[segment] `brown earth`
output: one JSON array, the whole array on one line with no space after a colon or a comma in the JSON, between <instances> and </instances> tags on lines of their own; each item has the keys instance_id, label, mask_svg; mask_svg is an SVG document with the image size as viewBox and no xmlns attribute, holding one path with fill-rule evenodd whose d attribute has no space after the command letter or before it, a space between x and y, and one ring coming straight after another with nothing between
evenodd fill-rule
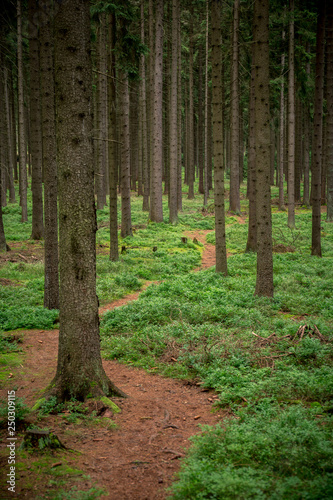
<instances>
[{"instance_id":1,"label":"brown earth","mask_svg":"<svg viewBox=\"0 0 333 500\"><path fill-rule=\"evenodd\" d=\"M37 453L22 460L19 456L17 461L25 464L19 474L16 485L16 493L7 492L3 482L0 489L0 498L45 498L45 494L55 490L48 482L55 476L50 475L50 468L54 469L62 464L78 469L91 477L83 476L78 485L79 490L89 489L93 485L104 488L108 493L100 498L119 500L149 500L165 499L168 495L166 489L173 481L185 451L190 444L189 437L199 432L201 424L215 424L223 418L223 414L212 410L216 396L203 390L194 381L182 381L164 378L159 375L112 361L104 360L103 365L109 378L128 395L128 399L114 399L122 411L114 416L108 409L103 417L110 417L118 427L113 429L87 424L68 423L61 415L49 415L37 425L51 429L66 447L76 451L79 455L69 451L53 453L48 469L36 468L35 463L41 456ZM51 380L56 370L58 339L58 331L31 330L23 332L23 364L13 369L1 393L1 398L7 398L7 391L17 387L17 397L24 397L27 404L31 406L40 396L41 392ZM215 246L206 244L205 238L208 231L198 231L185 234L205 244L200 269L215 265ZM6 444L7 430L1 430L2 451L0 457L0 467L5 475L8 471ZM138 292L100 308L100 314L111 308L119 307L139 296ZM69 485L75 484L70 472L66 478ZM18 433L17 447L24 435ZM176 363L176 358L171 357L169 362Z\"/></svg>"}]
</instances>

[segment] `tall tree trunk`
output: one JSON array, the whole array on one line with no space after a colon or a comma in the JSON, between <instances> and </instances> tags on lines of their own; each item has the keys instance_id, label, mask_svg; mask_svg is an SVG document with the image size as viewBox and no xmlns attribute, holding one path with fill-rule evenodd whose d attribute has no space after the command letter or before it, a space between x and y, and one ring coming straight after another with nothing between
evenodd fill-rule
<instances>
[{"instance_id":1,"label":"tall tree trunk","mask_svg":"<svg viewBox=\"0 0 333 500\"><path fill-rule=\"evenodd\" d=\"M333 6L332 2L328 2L327 9L327 79L327 105L326 126L327 140L326 144L327 174L327 222L333 222Z\"/></svg>"},{"instance_id":2,"label":"tall tree trunk","mask_svg":"<svg viewBox=\"0 0 333 500\"><path fill-rule=\"evenodd\" d=\"M189 121L188 134L189 148L188 171L188 184L189 188L188 195L188 199L194 199L194 179L195 175L194 142L194 113L193 90L193 56L194 58L193 49L193 20L191 15L190 25L189 56L189 100L188 117Z\"/></svg>"},{"instance_id":3,"label":"tall tree trunk","mask_svg":"<svg viewBox=\"0 0 333 500\"><path fill-rule=\"evenodd\" d=\"M150 219L154 222L163 222L162 189L163 150L163 115L162 111L163 83L163 0L156 0L155 31L155 42L154 59L155 63L154 70L154 89L153 112L153 160L151 166L151 186Z\"/></svg>"},{"instance_id":4,"label":"tall tree trunk","mask_svg":"<svg viewBox=\"0 0 333 500\"><path fill-rule=\"evenodd\" d=\"M211 39L212 53L212 111L213 133L214 169L214 189L215 211L216 264L216 272L222 273L227 276L227 257L226 248L225 225L224 186L223 142L222 109L222 79L221 56L222 35L221 34L221 12L222 4L221 0L212 0L211 5L212 40Z\"/></svg>"},{"instance_id":5,"label":"tall tree trunk","mask_svg":"<svg viewBox=\"0 0 333 500\"><path fill-rule=\"evenodd\" d=\"M203 154L204 152L204 148L203 139L204 141L203 132L203 85L202 81L203 81L202 75L203 71L203 61L202 63L203 55L203 48L201 43L198 49L198 106L197 110L198 116L198 159L199 181L199 193L204 195L204 158Z\"/></svg>"},{"instance_id":6,"label":"tall tree trunk","mask_svg":"<svg viewBox=\"0 0 333 500\"><path fill-rule=\"evenodd\" d=\"M38 36L38 28L35 23L38 15L38 8L36 0L29 0L29 48L30 70L30 116L31 144L32 172L31 184L32 194L32 231L31 238L35 240L42 239L44 230L43 225L43 205L42 182L42 135L41 131L40 82L39 43Z\"/></svg>"},{"instance_id":7,"label":"tall tree trunk","mask_svg":"<svg viewBox=\"0 0 333 500\"><path fill-rule=\"evenodd\" d=\"M128 236L132 236L131 209L130 176L130 134L129 111L129 98L128 75L119 70L119 78L120 86L119 90L121 114L120 119L121 128L120 131L121 153L121 237L124 238Z\"/></svg>"},{"instance_id":8,"label":"tall tree trunk","mask_svg":"<svg viewBox=\"0 0 333 500\"><path fill-rule=\"evenodd\" d=\"M256 212L257 234L257 273L255 295L273 297L273 265L272 242L271 202L270 187L270 167L269 163L270 153L270 120L269 97L269 47L268 43L269 25L269 0L255 0L254 7L254 49L255 71L255 126L256 144L255 148L256 160Z\"/></svg>"},{"instance_id":9,"label":"tall tree trunk","mask_svg":"<svg viewBox=\"0 0 333 500\"><path fill-rule=\"evenodd\" d=\"M19 144L19 173L20 195L20 203L22 212L21 222L27 222L28 218L27 205L27 186L28 182L27 177L26 152L25 129L24 93L23 61L22 30L22 4L21 0L17 0L17 54L18 76L18 122Z\"/></svg>"},{"instance_id":10,"label":"tall tree trunk","mask_svg":"<svg viewBox=\"0 0 333 500\"><path fill-rule=\"evenodd\" d=\"M177 219L178 211L177 194L178 195L177 183L178 177L177 165L178 155L178 129L177 125L178 113L177 105L178 101L178 97L177 93L178 87L177 83L178 79L178 36L177 32L178 28L178 0L172 0L172 42L171 65L171 83L170 106L169 114L170 124L170 152L169 156L170 160L170 185L169 208L169 220L171 223L175 223Z\"/></svg>"},{"instance_id":11,"label":"tall tree trunk","mask_svg":"<svg viewBox=\"0 0 333 500\"><path fill-rule=\"evenodd\" d=\"M249 179L248 186L249 208L248 237L245 252L256 252L257 248L257 236L256 213L256 147L255 124L255 73L254 50L254 45L252 45L251 79L250 80L250 94L249 117L249 139L248 162L248 175Z\"/></svg>"},{"instance_id":12,"label":"tall tree trunk","mask_svg":"<svg viewBox=\"0 0 333 500\"><path fill-rule=\"evenodd\" d=\"M285 130L284 126L285 122L285 110L284 87L285 80L284 78L285 60L285 56L284 51L281 56L281 76L280 99L280 136L279 134L280 161L278 166L279 170L279 210L285 210L284 201L284 140ZM285 37L285 31L283 28L282 35L282 39L284 43Z\"/></svg>"},{"instance_id":13,"label":"tall tree trunk","mask_svg":"<svg viewBox=\"0 0 333 500\"><path fill-rule=\"evenodd\" d=\"M182 102L181 79L181 63L182 59L181 54L181 27L180 4L179 0L177 4L178 8L177 19L178 19L177 34L178 43L177 44L178 69L177 74L177 111L178 109L177 118L177 131L178 137L177 160L177 205L178 211L182 211Z\"/></svg>"},{"instance_id":14,"label":"tall tree trunk","mask_svg":"<svg viewBox=\"0 0 333 500\"><path fill-rule=\"evenodd\" d=\"M108 78L108 150L109 172L109 193L110 215L110 261L118 261L119 257L118 242L118 220L117 197L117 169L116 146L117 135L116 116L116 72L114 51L116 40L116 19L114 14L110 14L108 22L108 69L110 78Z\"/></svg>"},{"instance_id":15,"label":"tall tree trunk","mask_svg":"<svg viewBox=\"0 0 333 500\"><path fill-rule=\"evenodd\" d=\"M136 191L137 182L138 176L138 153L139 143L138 145L139 138L138 134L139 128L139 118L138 85L134 81L131 86L130 95L130 164L131 186L132 191Z\"/></svg>"},{"instance_id":16,"label":"tall tree trunk","mask_svg":"<svg viewBox=\"0 0 333 500\"><path fill-rule=\"evenodd\" d=\"M317 35L316 50L315 96L314 107L314 126L312 156L312 246L311 255L318 256L322 256L321 245L321 175L322 151L323 106L324 70L325 40L325 0L319 0L318 5Z\"/></svg>"},{"instance_id":17,"label":"tall tree trunk","mask_svg":"<svg viewBox=\"0 0 333 500\"><path fill-rule=\"evenodd\" d=\"M89 1L72 0L61 4L55 19L56 50L55 55L57 119L57 133L59 181L60 259L60 328L57 372L52 384L50 392L55 394L61 402L73 398L83 402L90 393L94 396L114 394L123 395L111 382L104 372L100 352L98 301L96 294L96 213L94 197L94 179L92 133L92 86L90 48L90 24Z\"/></svg>"},{"instance_id":18,"label":"tall tree trunk","mask_svg":"<svg viewBox=\"0 0 333 500\"><path fill-rule=\"evenodd\" d=\"M149 169L148 152L149 152L147 124L147 110L146 87L145 57L143 53L140 58L140 98L139 102L142 134L142 167L143 189L143 198L142 211L149 211ZM144 0L141 0L141 42L145 43L144 26Z\"/></svg>"},{"instance_id":19,"label":"tall tree trunk","mask_svg":"<svg viewBox=\"0 0 333 500\"><path fill-rule=\"evenodd\" d=\"M204 139L205 137L204 146L204 206L207 206L209 193L208 169L212 166L208 164L208 149L209 133L208 120L212 118L208 114L208 94L209 90L208 79L209 48L209 11L208 0L206 0L206 23L205 46L205 108L205 116Z\"/></svg>"},{"instance_id":20,"label":"tall tree trunk","mask_svg":"<svg viewBox=\"0 0 333 500\"><path fill-rule=\"evenodd\" d=\"M300 203L301 199L301 182L302 160L302 126L301 103L298 96L296 99L296 112L295 135L295 176L294 193L294 197L295 203Z\"/></svg>"},{"instance_id":21,"label":"tall tree trunk","mask_svg":"<svg viewBox=\"0 0 333 500\"><path fill-rule=\"evenodd\" d=\"M239 149L240 145L239 136L239 16L240 0L234 0L233 21L232 44L232 61L231 84L231 138L231 146L230 191L230 210L240 215L240 199L239 180L240 176L239 171Z\"/></svg>"},{"instance_id":22,"label":"tall tree trunk","mask_svg":"<svg viewBox=\"0 0 333 500\"><path fill-rule=\"evenodd\" d=\"M295 87L294 48L294 0L290 0L289 40L289 62L288 85L288 227L292 229L295 228L295 151Z\"/></svg>"},{"instance_id":23,"label":"tall tree trunk","mask_svg":"<svg viewBox=\"0 0 333 500\"><path fill-rule=\"evenodd\" d=\"M95 176L97 200L97 209L102 209L106 204L106 149L107 127L107 118L106 114L107 106L106 58L106 12L100 14L98 30L97 51L97 65L98 69L97 78L97 112L98 142L97 175Z\"/></svg>"},{"instance_id":24,"label":"tall tree trunk","mask_svg":"<svg viewBox=\"0 0 333 500\"><path fill-rule=\"evenodd\" d=\"M14 157L12 133L11 120L11 110L9 94L9 73L8 68L5 64L3 68L4 72L4 93L5 107L4 116L5 126L7 131L8 153L8 167L7 171L8 175L9 191L9 203L15 203L16 199L14 181ZM15 152L15 162L16 160L16 150Z\"/></svg>"},{"instance_id":25,"label":"tall tree trunk","mask_svg":"<svg viewBox=\"0 0 333 500\"><path fill-rule=\"evenodd\" d=\"M44 237L45 241L44 248L44 273L45 277L44 294L44 307L51 309L58 309L59 305L58 236L57 173L55 114L55 101L54 94L55 90L54 81L54 45L52 19L52 12L47 13L48 18L42 20L39 34L40 40L41 97L42 101L42 128L44 179Z\"/></svg>"}]
</instances>

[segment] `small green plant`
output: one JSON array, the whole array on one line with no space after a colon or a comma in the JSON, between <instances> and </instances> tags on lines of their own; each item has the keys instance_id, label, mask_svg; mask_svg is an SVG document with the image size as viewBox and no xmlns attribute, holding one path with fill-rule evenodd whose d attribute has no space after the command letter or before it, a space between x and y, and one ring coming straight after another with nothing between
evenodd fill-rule
<instances>
[{"instance_id":1,"label":"small green plant","mask_svg":"<svg viewBox=\"0 0 333 500\"><path fill-rule=\"evenodd\" d=\"M15 397L15 422L19 422L24 421L25 417L30 413L30 409L26 404L23 398L19 397ZM9 421L8 420L8 404L6 400L0 400L0 421L5 422Z\"/></svg>"}]
</instances>

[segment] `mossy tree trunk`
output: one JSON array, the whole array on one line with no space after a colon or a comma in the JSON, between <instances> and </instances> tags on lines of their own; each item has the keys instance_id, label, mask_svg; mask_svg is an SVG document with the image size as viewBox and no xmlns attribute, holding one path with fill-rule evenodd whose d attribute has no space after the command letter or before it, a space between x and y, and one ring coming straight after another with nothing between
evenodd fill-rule
<instances>
[{"instance_id":1,"label":"mossy tree trunk","mask_svg":"<svg viewBox=\"0 0 333 500\"><path fill-rule=\"evenodd\" d=\"M124 394L111 383L103 368L100 351L98 300L96 293L96 213L94 197L94 174L92 132L92 90L89 0L73 0L60 4L55 20L55 64L59 197L60 257L60 328L57 372L50 388L50 393L56 394L60 401L75 398L82 401L90 396Z\"/></svg>"}]
</instances>

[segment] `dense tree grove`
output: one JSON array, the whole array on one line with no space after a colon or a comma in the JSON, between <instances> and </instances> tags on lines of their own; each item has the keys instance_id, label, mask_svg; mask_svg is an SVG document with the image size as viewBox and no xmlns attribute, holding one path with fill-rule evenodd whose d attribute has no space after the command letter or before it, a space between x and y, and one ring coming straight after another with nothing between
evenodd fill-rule
<instances>
[{"instance_id":1,"label":"dense tree grove","mask_svg":"<svg viewBox=\"0 0 333 500\"><path fill-rule=\"evenodd\" d=\"M18 182L22 222L28 221L27 190L32 189L32 239L45 239L45 308L59 308L58 247L58 221L60 229L60 311L64 332L75 315L84 318L78 303L92 316L84 324L98 344L97 304L94 289L95 202L98 209L104 210L109 195L110 219L110 260L118 261L118 229L123 239L132 236L131 195L142 196L142 207L150 221L175 223L182 208L182 191L186 190L189 199L203 195L203 208L212 205L215 212L216 246L216 272L227 275L225 224L225 195L229 197L228 211L240 216L240 184L246 181L250 210L247 250L258 254L256 295L273 297L271 204L270 185L279 185L278 209L288 209L288 227L296 228L295 205L312 205L312 255L321 256L321 219L327 208L327 221L333 221L332 166L332 2L257 0L253 3L240 0L189 0L71 1L7 0L2 3L0 22L0 110L2 118L0 129L0 206L16 202L14 186ZM1 215L0 220L0 250L8 250ZM89 378L102 371L97 353ZM82 302L74 293L80 286L87 302ZM88 390L83 379L77 392L84 396ZM120 196L121 224L118 228L118 192ZM69 337L63 333L60 341L63 350ZM224 179L230 180L230 192L225 194ZM73 17L73 24L65 23L66 11ZM163 200L163 192L168 197L168 215ZM69 330L83 332L78 323ZM109 382L104 381L100 388L106 392Z\"/></svg>"}]
</instances>

